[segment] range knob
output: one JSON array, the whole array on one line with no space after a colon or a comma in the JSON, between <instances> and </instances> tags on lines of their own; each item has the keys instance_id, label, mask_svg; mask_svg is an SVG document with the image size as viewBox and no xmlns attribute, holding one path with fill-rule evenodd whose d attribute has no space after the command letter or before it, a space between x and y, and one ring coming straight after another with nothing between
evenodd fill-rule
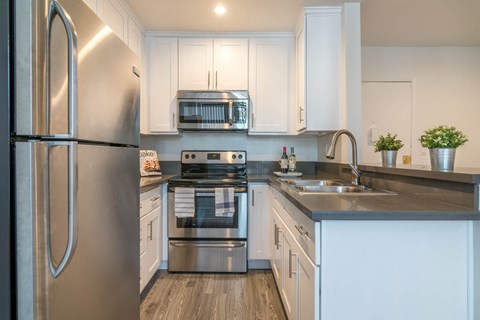
<instances>
[{"instance_id":1,"label":"range knob","mask_svg":"<svg viewBox=\"0 0 480 320\"><path fill-rule=\"evenodd\" d=\"M195 159L196 157L195 153L194 155L193 153L191 156L192 159Z\"/></svg>"},{"instance_id":2,"label":"range knob","mask_svg":"<svg viewBox=\"0 0 480 320\"><path fill-rule=\"evenodd\" d=\"M232 159L236 159L237 156L234 154L232 155Z\"/></svg>"},{"instance_id":3,"label":"range knob","mask_svg":"<svg viewBox=\"0 0 480 320\"><path fill-rule=\"evenodd\" d=\"M238 156L239 159L242 159L243 157L242 153L241 155L240 153Z\"/></svg>"},{"instance_id":4,"label":"range knob","mask_svg":"<svg viewBox=\"0 0 480 320\"><path fill-rule=\"evenodd\" d=\"M185 154L185 158L188 159L190 158L189 154Z\"/></svg>"}]
</instances>

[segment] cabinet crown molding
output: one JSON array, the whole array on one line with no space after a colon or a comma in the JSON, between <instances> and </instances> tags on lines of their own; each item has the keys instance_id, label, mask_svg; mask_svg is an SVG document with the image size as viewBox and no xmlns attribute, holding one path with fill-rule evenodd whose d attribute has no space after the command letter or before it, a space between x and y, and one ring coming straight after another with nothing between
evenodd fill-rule
<instances>
[{"instance_id":1,"label":"cabinet crown molding","mask_svg":"<svg viewBox=\"0 0 480 320\"><path fill-rule=\"evenodd\" d=\"M293 37L295 36L294 32L193 32L171 31L160 31L150 30L145 33L146 36L157 37L163 37L186 38L250 38L273 37Z\"/></svg>"},{"instance_id":2,"label":"cabinet crown molding","mask_svg":"<svg viewBox=\"0 0 480 320\"><path fill-rule=\"evenodd\" d=\"M304 7L304 13L305 15L312 14L341 14L343 10L343 6L323 6L319 7Z\"/></svg>"}]
</instances>

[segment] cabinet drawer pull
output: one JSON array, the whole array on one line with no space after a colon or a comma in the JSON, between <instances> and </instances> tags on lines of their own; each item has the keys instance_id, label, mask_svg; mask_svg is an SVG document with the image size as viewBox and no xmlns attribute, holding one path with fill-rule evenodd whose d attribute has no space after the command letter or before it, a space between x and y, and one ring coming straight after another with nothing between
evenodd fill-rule
<instances>
[{"instance_id":1,"label":"cabinet drawer pull","mask_svg":"<svg viewBox=\"0 0 480 320\"><path fill-rule=\"evenodd\" d=\"M299 233L303 236L307 236L308 238L309 234L308 231L305 230L303 226L301 226L295 225L295 227Z\"/></svg>"},{"instance_id":2,"label":"cabinet drawer pull","mask_svg":"<svg viewBox=\"0 0 480 320\"><path fill-rule=\"evenodd\" d=\"M210 89L210 73L211 73L209 69L208 74L208 89Z\"/></svg>"},{"instance_id":3,"label":"cabinet drawer pull","mask_svg":"<svg viewBox=\"0 0 480 320\"><path fill-rule=\"evenodd\" d=\"M296 274L296 271L293 271L292 268L293 256L295 256L297 255L293 253L291 249L289 251L289 278L291 279L293 274Z\"/></svg>"},{"instance_id":4,"label":"cabinet drawer pull","mask_svg":"<svg viewBox=\"0 0 480 320\"><path fill-rule=\"evenodd\" d=\"M152 202L156 201L156 200L160 199L160 196L157 196L149 200Z\"/></svg>"},{"instance_id":5,"label":"cabinet drawer pull","mask_svg":"<svg viewBox=\"0 0 480 320\"><path fill-rule=\"evenodd\" d=\"M149 239L152 240L153 240L153 221L149 223L150 231Z\"/></svg>"},{"instance_id":6,"label":"cabinet drawer pull","mask_svg":"<svg viewBox=\"0 0 480 320\"><path fill-rule=\"evenodd\" d=\"M252 207L255 206L255 190L252 190Z\"/></svg>"}]
</instances>

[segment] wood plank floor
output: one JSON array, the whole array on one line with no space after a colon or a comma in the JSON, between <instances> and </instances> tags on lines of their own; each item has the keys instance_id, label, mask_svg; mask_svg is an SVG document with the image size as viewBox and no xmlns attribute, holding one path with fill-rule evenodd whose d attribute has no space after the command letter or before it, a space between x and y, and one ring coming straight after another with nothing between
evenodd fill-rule
<instances>
[{"instance_id":1,"label":"wood plank floor","mask_svg":"<svg viewBox=\"0 0 480 320\"><path fill-rule=\"evenodd\" d=\"M173 319L184 320L208 320L225 320L282 319L286 318L274 280L273 275L270 270L252 270L245 274L194 274L168 273L163 271L143 301L141 307L141 320Z\"/></svg>"}]
</instances>

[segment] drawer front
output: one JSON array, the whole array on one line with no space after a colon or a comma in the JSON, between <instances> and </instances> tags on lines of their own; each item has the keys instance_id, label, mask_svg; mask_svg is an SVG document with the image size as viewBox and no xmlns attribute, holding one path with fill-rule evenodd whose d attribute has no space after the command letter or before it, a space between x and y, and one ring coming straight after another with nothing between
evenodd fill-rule
<instances>
[{"instance_id":1,"label":"drawer front","mask_svg":"<svg viewBox=\"0 0 480 320\"><path fill-rule=\"evenodd\" d=\"M307 217L284 196L280 192L273 188L272 187L273 200L274 200L272 205L276 208L280 216L290 230L299 246L305 251L308 256L316 265L320 265L320 246L315 247L315 243L320 244L320 222L315 222Z\"/></svg>"},{"instance_id":2,"label":"drawer front","mask_svg":"<svg viewBox=\"0 0 480 320\"><path fill-rule=\"evenodd\" d=\"M140 215L141 217L150 212L161 205L161 188L159 187L154 188L154 189L144 192L140 194Z\"/></svg>"}]
</instances>

